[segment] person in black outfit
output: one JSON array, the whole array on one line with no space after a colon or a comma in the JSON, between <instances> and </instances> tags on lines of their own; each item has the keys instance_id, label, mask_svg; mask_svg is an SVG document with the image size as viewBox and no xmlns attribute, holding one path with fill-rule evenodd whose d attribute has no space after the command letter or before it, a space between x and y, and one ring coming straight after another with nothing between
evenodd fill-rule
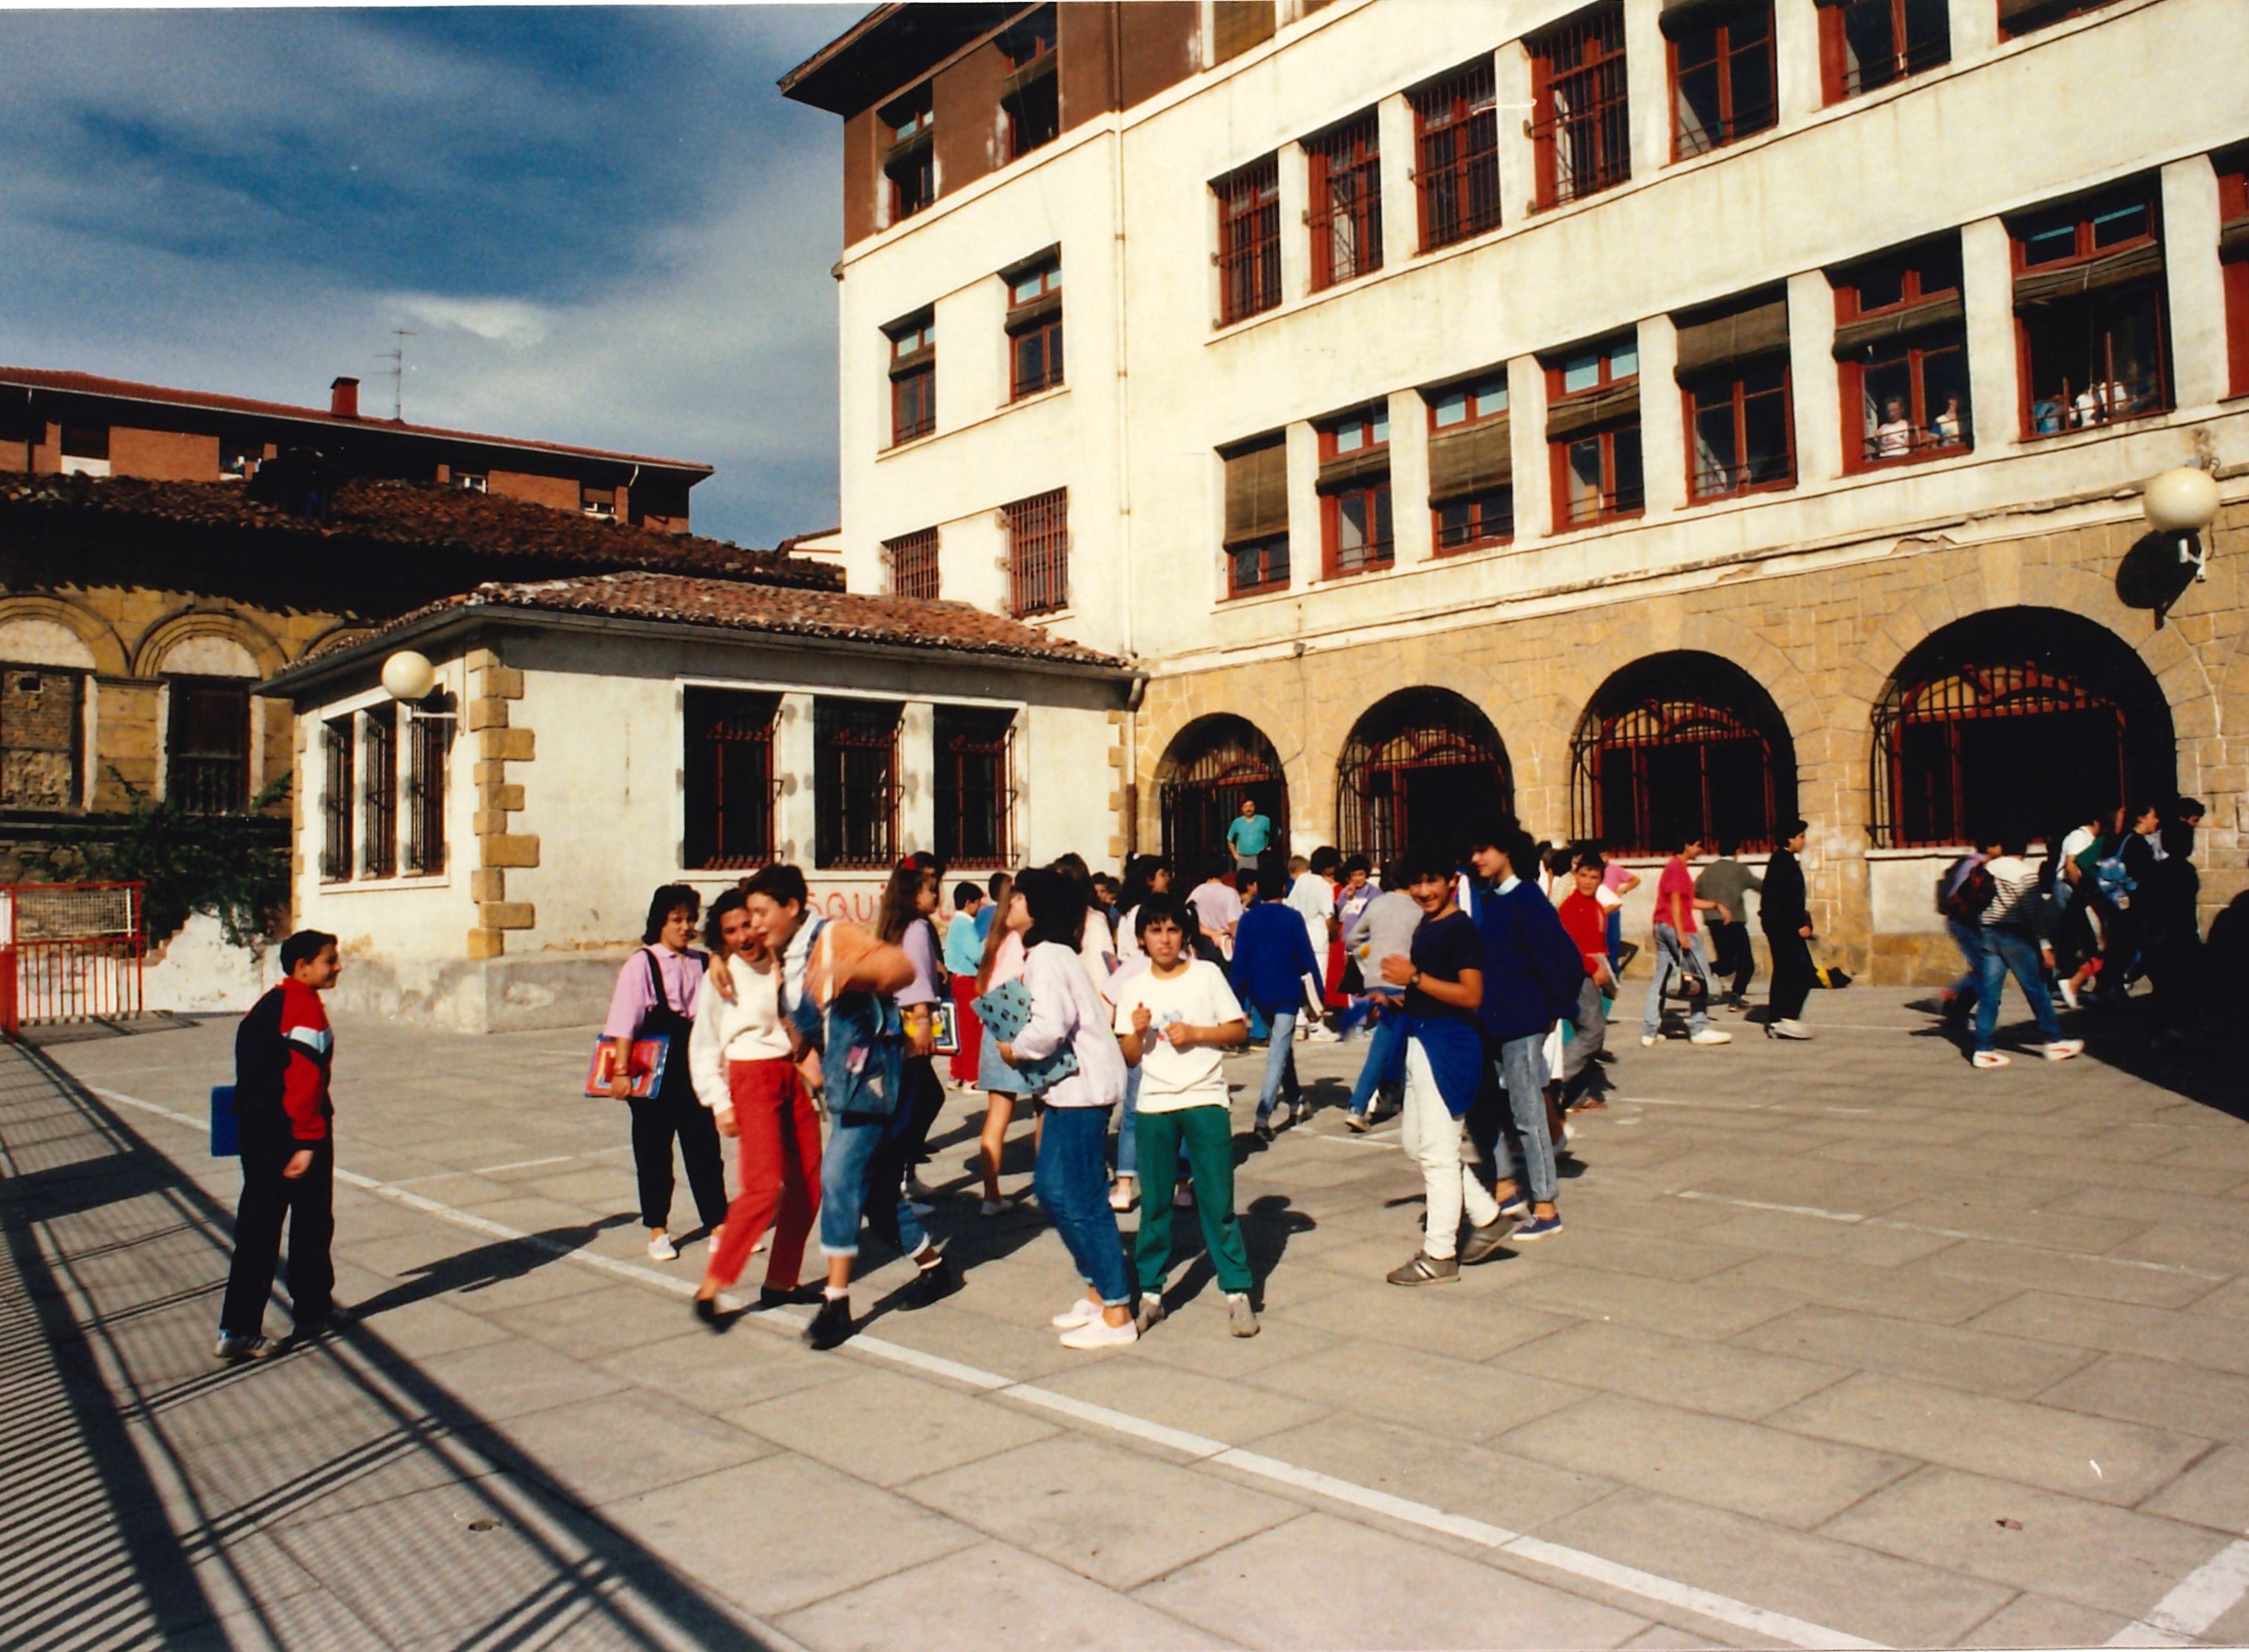
<instances>
[{"instance_id":1,"label":"person in black outfit","mask_svg":"<svg viewBox=\"0 0 2249 1652\"><path fill-rule=\"evenodd\" d=\"M279 950L285 979L259 999L237 1029L235 1098L244 1183L235 1222L235 1249L221 1313L216 1357L229 1363L266 1357L276 1346L262 1333L263 1315L273 1284L285 1223L289 1232L288 1284L295 1335L308 1338L342 1321L333 1302L333 1106L329 1089L333 1037L320 996L340 974L336 936L309 929L289 935Z\"/></svg>"},{"instance_id":2,"label":"person in black outfit","mask_svg":"<svg viewBox=\"0 0 2249 1652\"><path fill-rule=\"evenodd\" d=\"M1799 857L1806 843L1808 823L1798 818L1784 828L1782 846L1773 851L1764 876L1759 916L1774 963L1768 996L1767 1036L1805 1040L1813 1036L1801 1019L1805 1002L1815 979L1808 943L1813 933L1807 905L1805 883Z\"/></svg>"}]
</instances>

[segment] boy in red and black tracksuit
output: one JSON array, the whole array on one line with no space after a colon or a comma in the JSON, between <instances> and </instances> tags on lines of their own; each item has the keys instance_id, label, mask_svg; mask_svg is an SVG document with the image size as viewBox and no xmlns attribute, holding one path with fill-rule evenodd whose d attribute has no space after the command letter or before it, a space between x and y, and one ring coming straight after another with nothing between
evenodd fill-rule
<instances>
[{"instance_id":1,"label":"boy in red and black tracksuit","mask_svg":"<svg viewBox=\"0 0 2249 1652\"><path fill-rule=\"evenodd\" d=\"M228 1360L264 1357L273 1346L262 1334L263 1312L273 1283L285 1220L290 1226L288 1282L295 1333L307 1337L327 1328L334 1316L332 1260L334 1157L330 1082L333 1036L320 996L340 974L334 935L302 930L288 937L279 951L285 978L248 1012L237 1030L236 1100L244 1183L236 1221L235 1251L221 1316L217 1356Z\"/></svg>"}]
</instances>

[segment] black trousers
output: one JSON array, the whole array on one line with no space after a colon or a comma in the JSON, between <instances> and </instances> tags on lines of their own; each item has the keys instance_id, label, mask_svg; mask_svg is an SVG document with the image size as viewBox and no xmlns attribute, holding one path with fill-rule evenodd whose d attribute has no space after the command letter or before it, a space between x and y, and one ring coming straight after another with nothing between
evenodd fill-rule
<instances>
[{"instance_id":1,"label":"black trousers","mask_svg":"<svg viewBox=\"0 0 2249 1652\"><path fill-rule=\"evenodd\" d=\"M241 1151L244 1181L236 1218L234 1250L220 1318L221 1332L243 1337L260 1334L265 1308L273 1286L285 1222L288 1228L287 1283L293 1321L300 1326L319 1322L330 1312L334 1278L332 1261L334 1160L332 1139L306 1145L284 1135L244 1135ZM282 1174L290 1157L306 1145L313 1149L313 1160L303 1174L292 1180Z\"/></svg>"},{"instance_id":2,"label":"black trousers","mask_svg":"<svg viewBox=\"0 0 2249 1652\"><path fill-rule=\"evenodd\" d=\"M1745 923L1712 920L1708 926L1714 953L1713 967L1716 975L1730 978L1730 994L1737 1000L1744 998L1756 973L1756 960Z\"/></svg>"},{"instance_id":3,"label":"black trousers","mask_svg":"<svg viewBox=\"0 0 2249 1652\"><path fill-rule=\"evenodd\" d=\"M1816 976L1806 940L1800 934L1766 933L1773 957L1773 973L1767 1002L1772 1019L1799 1019Z\"/></svg>"},{"instance_id":4,"label":"black trousers","mask_svg":"<svg viewBox=\"0 0 2249 1652\"><path fill-rule=\"evenodd\" d=\"M684 1077L650 1098L631 1098L633 1147L643 1223L651 1229L668 1228L675 1186L672 1143L676 1134L698 1216L705 1227L715 1230L723 1224L728 1207L720 1140L712 1112L701 1105Z\"/></svg>"}]
</instances>

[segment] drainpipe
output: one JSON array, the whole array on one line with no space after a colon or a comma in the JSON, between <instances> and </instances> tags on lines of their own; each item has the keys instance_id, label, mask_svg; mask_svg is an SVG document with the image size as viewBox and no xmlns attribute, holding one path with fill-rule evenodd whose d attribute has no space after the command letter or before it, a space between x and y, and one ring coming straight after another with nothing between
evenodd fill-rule
<instances>
[{"instance_id":1,"label":"drainpipe","mask_svg":"<svg viewBox=\"0 0 2249 1652\"><path fill-rule=\"evenodd\" d=\"M1134 620L1136 605L1130 451L1129 331L1126 311L1126 230L1124 209L1122 0L1112 0L1109 22L1111 92L1112 268L1118 429L1116 474L1123 595L1122 650L1128 661L1137 661ZM1136 673L1124 728L1124 787L1130 810L1123 835L1128 854L1137 849L1138 796L1138 716L1146 682L1145 673Z\"/></svg>"}]
</instances>

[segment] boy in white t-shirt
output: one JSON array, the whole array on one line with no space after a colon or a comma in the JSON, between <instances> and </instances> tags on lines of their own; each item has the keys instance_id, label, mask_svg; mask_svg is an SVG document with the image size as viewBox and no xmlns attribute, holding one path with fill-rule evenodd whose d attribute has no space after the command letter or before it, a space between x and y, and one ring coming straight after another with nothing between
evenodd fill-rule
<instances>
[{"instance_id":1,"label":"boy in white t-shirt","mask_svg":"<svg viewBox=\"0 0 2249 1652\"><path fill-rule=\"evenodd\" d=\"M1181 905L1168 895L1151 894L1138 910L1136 933L1150 967L1116 983L1116 1028L1126 1061L1140 1072L1136 1135L1138 1162L1145 1167L1174 1167L1184 1149L1207 1251L1229 1306L1230 1331L1237 1337L1255 1336L1260 1327L1251 1302L1252 1276L1235 1208L1230 1096L1222 1065L1222 1051L1247 1043L1247 1016L1219 966L1183 956L1186 929ZM1170 1259L1173 1201L1157 1186L1144 1201L1135 1251L1141 1298L1137 1322L1143 1334L1166 1316L1162 1295Z\"/></svg>"}]
</instances>

